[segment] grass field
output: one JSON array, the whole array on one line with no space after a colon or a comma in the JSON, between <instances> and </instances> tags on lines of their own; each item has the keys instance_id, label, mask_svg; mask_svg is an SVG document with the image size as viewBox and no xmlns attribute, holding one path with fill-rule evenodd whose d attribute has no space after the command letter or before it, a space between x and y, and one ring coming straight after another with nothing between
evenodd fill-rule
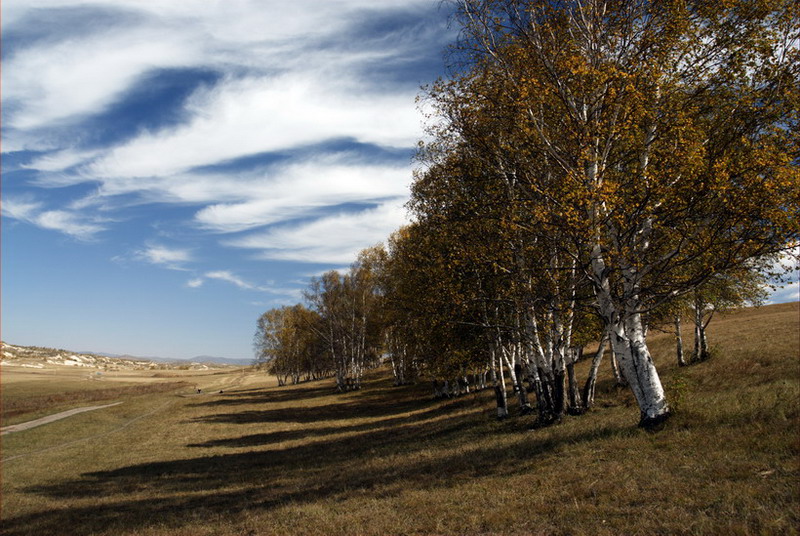
<instances>
[{"instance_id":1,"label":"grass field","mask_svg":"<svg viewBox=\"0 0 800 536\"><path fill-rule=\"evenodd\" d=\"M178 378L147 378L147 382L187 382L167 392L119 392L122 404L2 437L2 533L9 535L73 534L78 535L449 534L797 534L800 521L800 311L796 303L743 311L714 319L708 331L715 358L692 367L677 368L671 335L652 333L651 348L677 414L656 434L636 428L638 411L629 392L613 387L607 361L602 368L595 409L586 415L568 418L558 426L530 431L531 417L493 420L493 394L487 391L447 401L432 401L428 384L395 389L386 370L373 371L361 392L336 395L331 380L277 388L274 379L243 370L217 374L187 372ZM18 388L3 370L4 401L31 395ZM57 394L58 378L44 388L40 395ZM66 403L55 401L51 413L62 409ZM587 362L577 368L585 377Z\"/></svg>"},{"instance_id":2,"label":"grass field","mask_svg":"<svg viewBox=\"0 0 800 536\"><path fill-rule=\"evenodd\" d=\"M177 370L156 372L127 370L110 372L92 369L49 365L40 370L11 366L3 367L0 411L3 426L31 420L58 410L77 408L89 402L113 400L123 396L152 393L214 384L224 372L217 371L191 371Z\"/></svg>"}]
</instances>

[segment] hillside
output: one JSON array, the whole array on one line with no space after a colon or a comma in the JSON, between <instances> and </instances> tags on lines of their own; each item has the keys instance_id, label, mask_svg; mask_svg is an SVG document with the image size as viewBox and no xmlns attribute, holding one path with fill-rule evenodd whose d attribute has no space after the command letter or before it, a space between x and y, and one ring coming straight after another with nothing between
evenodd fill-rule
<instances>
[{"instance_id":1,"label":"hillside","mask_svg":"<svg viewBox=\"0 0 800 536\"><path fill-rule=\"evenodd\" d=\"M2 350L2 359L0 365L39 369L49 365L87 368L111 371L124 370L159 370L178 369L207 370L226 366L226 364L214 363L212 359L222 359L203 356L194 361L154 361L149 359L126 356L114 357L92 353L78 352L52 348L19 346L1 342ZM241 364L230 359L227 365L236 366Z\"/></svg>"},{"instance_id":2,"label":"hillside","mask_svg":"<svg viewBox=\"0 0 800 536\"><path fill-rule=\"evenodd\" d=\"M658 433L637 429L638 409L629 392L614 386L607 362L602 365L595 409L550 428L531 430L532 417L516 417L500 422L493 418L494 394L484 391L444 401L433 401L428 383L393 388L389 371L381 369L368 374L363 391L335 394L332 379L279 388L273 378L245 370L189 378L205 381L203 395L187 390L129 398L123 404L3 437L2 531L9 536L48 534L183 536L287 534L462 534L605 535L630 534L797 534L800 517L800 305L792 303L735 312L715 318L708 330L714 354L710 361L683 368L676 367L672 335L653 333L652 350L676 413ZM577 367L584 378L588 362Z\"/></svg>"}]
</instances>

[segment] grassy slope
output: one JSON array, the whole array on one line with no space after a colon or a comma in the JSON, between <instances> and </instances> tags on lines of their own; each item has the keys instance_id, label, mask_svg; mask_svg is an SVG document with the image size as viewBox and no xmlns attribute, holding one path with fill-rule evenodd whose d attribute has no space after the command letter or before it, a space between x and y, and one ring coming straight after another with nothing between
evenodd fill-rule
<instances>
[{"instance_id":1,"label":"grassy slope","mask_svg":"<svg viewBox=\"0 0 800 536\"><path fill-rule=\"evenodd\" d=\"M660 433L648 433L634 427L639 415L628 392L614 389L605 363L595 411L546 430L526 431L530 419L492 420L492 393L484 392L445 402L430 401L428 387L392 388L385 372L373 374L362 392L332 395L330 381L277 389L258 378L236 379L225 392L196 396L164 394L133 398L123 404L3 438L3 459L96 434L95 439L17 458L3 463L3 533L8 534L335 534L506 533L511 534L776 534L797 533L799 493L800 312L796 303L740 312L713 320L709 337L718 354L712 361L682 369L675 367L672 337L653 333L652 348L677 413Z\"/></svg>"}]
</instances>

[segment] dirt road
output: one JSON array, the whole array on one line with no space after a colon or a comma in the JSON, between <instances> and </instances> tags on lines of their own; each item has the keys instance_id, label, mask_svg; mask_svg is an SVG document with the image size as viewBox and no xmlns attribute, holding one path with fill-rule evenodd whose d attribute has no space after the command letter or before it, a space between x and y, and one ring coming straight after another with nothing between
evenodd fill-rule
<instances>
[{"instance_id":1,"label":"dirt road","mask_svg":"<svg viewBox=\"0 0 800 536\"><path fill-rule=\"evenodd\" d=\"M91 406L72 409L27 422L0 428L0 435L27 430L36 427L75 415L80 413L97 410L122 404L121 402L111 404L98 406Z\"/></svg>"}]
</instances>

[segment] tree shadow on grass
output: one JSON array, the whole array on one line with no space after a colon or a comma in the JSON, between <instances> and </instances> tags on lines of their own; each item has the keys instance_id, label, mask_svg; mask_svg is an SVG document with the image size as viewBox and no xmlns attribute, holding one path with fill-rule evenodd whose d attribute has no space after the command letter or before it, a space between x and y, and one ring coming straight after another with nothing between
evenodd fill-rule
<instances>
[{"instance_id":1,"label":"tree shadow on grass","mask_svg":"<svg viewBox=\"0 0 800 536\"><path fill-rule=\"evenodd\" d=\"M112 470L82 474L79 478L25 488L25 492L69 505L70 501L85 501L76 505L14 517L4 516L2 533L11 536L70 533L76 535L134 533L156 527L168 529L194 524L218 523L221 518L235 524L235 514L246 510L256 514L294 503L304 504L316 501L358 499L367 489L371 497L390 497L410 489L443 490L473 478L520 473L520 460L555 451L566 442L590 441L619 432L615 429L585 434L571 434L558 440L521 434L519 444L507 449L482 440L486 434L499 432L486 415L485 392L444 402L431 400L423 386L399 390L381 389L377 380L373 390L346 394L334 404L296 405L290 407L207 415L191 422L242 423L273 422L309 424L303 429L216 439L190 446L201 448L249 448L247 451L129 465ZM305 443L282 448L280 442L307 438ZM368 418L367 422L348 424L348 420Z\"/></svg>"},{"instance_id":2,"label":"tree shadow on grass","mask_svg":"<svg viewBox=\"0 0 800 536\"><path fill-rule=\"evenodd\" d=\"M393 397L382 394L370 394L362 392L345 394L334 403L311 405L294 405L287 407L240 411L229 413L215 413L197 418L191 422L235 424L270 423L317 423L323 421L347 420L355 418L371 418L389 416L423 410L430 408L442 408L444 404L429 397L415 397L406 392ZM471 399L469 397L451 400L447 406ZM275 402L272 398L265 397L254 403Z\"/></svg>"},{"instance_id":3,"label":"tree shadow on grass","mask_svg":"<svg viewBox=\"0 0 800 536\"><path fill-rule=\"evenodd\" d=\"M334 385L320 385L313 387L280 387L239 390L229 390L217 395L214 400L193 404L192 407L209 407L232 406L262 403L269 403L291 401L307 400L329 396L337 394Z\"/></svg>"},{"instance_id":4,"label":"tree shadow on grass","mask_svg":"<svg viewBox=\"0 0 800 536\"><path fill-rule=\"evenodd\" d=\"M341 393L337 391L332 379L315 380L297 385L266 388L233 389L217 394L214 399L194 404L190 407L214 407L235 406L265 403L294 402L304 401L327 397L337 397L344 398L356 396L360 401L370 396L367 391L379 390L380 394L373 397L377 400L383 400L387 398L385 391L394 389L390 381L384 377L372 374L363 380L364 390ZM413 393L413 398L420 399L430 398L430 390L424 383L411 386L405 386L401 389L406 395Z\"/></svg>"},{"instance_id":5,"label":"tree shadow on grass","mask_svg":"<svg viewBox=\"0 0 800 536\"><path fill-rule=\"evenodd\" d=\"M437 405L427 410L404 416L387 418L354 425L343 424L334 426L312 427L306 427L301 429L283 430L259 434L254 434L245 436L212 440L201 443L189 444L188 447L227 447L234 448L264 446L289 441L303 439L312 439L337 434L369 431L417 423L446 414L448 409ZM306 422L297 420L297 415L291 415L290 420L282 422Z\"/></svg>"},{"instance_id":6,"label":"tree shadow on grass","mask_svg":"<svg viewBox=\"0 0 800 536\"><path fill-rule=\"evenodd\" d=\"M520 460L553 452L566 442L573 444L615 434L620 430L610 428L589 433L578 433L559 440L527 437L515 447L474 446L476 437L486 433L486 423L478 414L467 412L448 418L387 427L358 434L284 449L273 449L131 465L113 470L88 473L78 479L28 488L25 492L59 500L102 498L97 505L66 508L3 519L3 533L9 536L68 533L80 536L98 533L133 533L156 525L176 528L188 523L214 522L221 516L230 517L245 510L256 513L292 503L309 503L329 499L344 500L361 497L365 490L373 497L391 497L408 489L447 489L467 479L521 473ZM403 453L402 462L398 463L398 453Z\"/></svg>"}]
</instances>

